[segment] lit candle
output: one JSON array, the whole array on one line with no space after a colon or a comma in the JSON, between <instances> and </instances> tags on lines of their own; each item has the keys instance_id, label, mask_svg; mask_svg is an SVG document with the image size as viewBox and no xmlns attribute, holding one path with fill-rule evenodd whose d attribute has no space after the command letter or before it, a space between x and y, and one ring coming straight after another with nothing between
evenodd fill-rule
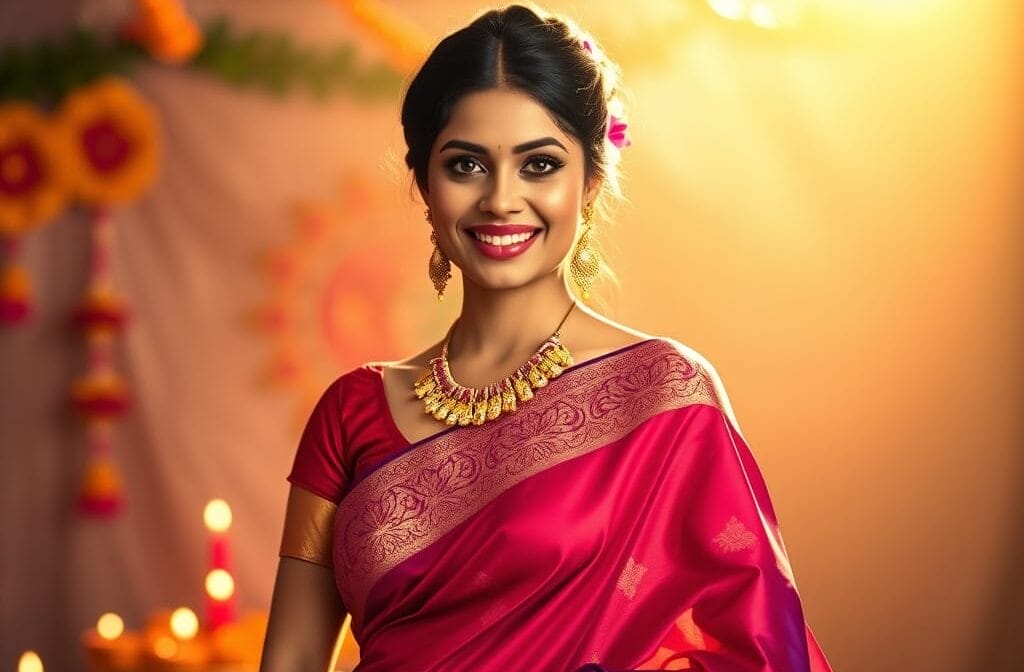
<instances>
[{"instance_id":1,"label":"lit candle","mask_svg":"<svg viewBox=\"0 0 1024 672\"><path fill-rule=\"evenodd\" d=\"M194 639L198 633L199 627L198 618L192 610L185 607L181 607L172 612L170 619L170 629L175 638L182 641L186 641Z\"/></svg>"},{"instance_id":2,"label":"lit candle","mask_svg":"<svg viewBox=\"0 0 1024 672\"><path fill-rule=\"evenodd\" d=\"M230 545L227 533L231 525L232 519L231 509L223 499L214 499L207 504L204 511L204 521L209 532L209 556L210 568L205 580L206 594L206 604L208 628L212 631L223 625L236 622L236 602L234 587L234 580L230 572L231 568Z\"/></svg>"},{"instance_id":3,"label":"lit candle","mask_svg":"<svg viewBox=\"0 0 1024 672\"><path fill-rule=\"evenodd\" d=\"M205 669L210 659L210 650L209 641L199 629L199 620L192 610L182 606L169 614L165 611L155 613L151 616L146 632L146 656L145 665L138 669L144 669L148 672L162 672Z\"/></svg>"},{"instance_id":4,"label":"lit candle","mask_svg":"<svg viewBox=\"0 0 1024 672\"><path fill-rule=\"evenodd\" d=\"M17 668L18 672L43 672L44 668L41 660L36 652L30 650L25 652L20 656Z\"/></svg>"},{"instance_id":5,"label":"lit candle","mask_svg":"<svg viewBox=\"0 0 1024 672\"><path fill-rule=\"evenodd\" d=\"M83 634L82 641L86 652L90 670L94 672L122 672L136 669L141 656L142 644L140 637L136 633L125 632L124 623L120 616L114 613L106 613L99 617L96 626Z\"/></svg>"}]
</instances>

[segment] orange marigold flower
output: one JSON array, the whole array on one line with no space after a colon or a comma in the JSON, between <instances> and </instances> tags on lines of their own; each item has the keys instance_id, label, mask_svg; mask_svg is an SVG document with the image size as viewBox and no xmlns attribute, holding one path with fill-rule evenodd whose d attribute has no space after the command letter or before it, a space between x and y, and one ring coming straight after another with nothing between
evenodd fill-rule
<instances>
[{"instance_id":1,"label":"orange marigold flower","mask_svg":"<svg viewBox=\"0 0 1024 672\"><path fill-rule=\"evenodd\" d=\"M124 36L141 44L154 58L169 63L180 63L188 60L198 52L203 43L203 34L184 8L179 0L137 0L138 13L134 20L123 27L122 32Z\"/></svg>"},{"instance_id":2,"label":"orange marigold flower","mask_svg":"<svg viewBox=\"0 0 1024 672\"><path fill-rule=\"evenodd\" d=\"M77 197L90 203L103 204L123 203L137 198L152 182L156 174L160 149L158 126L154 112L127 82L115 77L109 77L70 93L59 111L60 126L65 138L65 149L74 165L72 190Z\"/></svg>"},{"instance_id":3,"label":"orange marigold flower","mask_svg":"<svg viewBox=\"0 0 1024 672\"><path fill-rule=\"evenodd\" d=\"M0 104L0 234L18 234L39 225L62 210L67 198L67 182L69 167L59 148L60 139L51 123L31 106L23 103Z\"/></svg>"},{"instance_id":4,"label":"orange marigold flower","mask_svg":"<svg viewBox=\"0 0 1024 672\"><path fill-rule=\"evenodd\" d=\"M405 72L412 72L420 65L427 54L430 38L415 24L385 4L376 0L333 0L334 4L350 15L358 25L374 36L386 49L385 55L398 70Z\"/></svg>"}]
</instances>

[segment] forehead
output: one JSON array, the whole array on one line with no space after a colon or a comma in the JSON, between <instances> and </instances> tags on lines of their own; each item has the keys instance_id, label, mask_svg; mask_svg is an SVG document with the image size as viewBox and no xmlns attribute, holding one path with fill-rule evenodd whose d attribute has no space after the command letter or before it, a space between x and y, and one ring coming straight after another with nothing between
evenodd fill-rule
<instances>
[{"instance_id":1,"label":"forehead","mask_svg":"<svg viewBox=\"0 0 1024 672\"><path fill-rule=\"evenodd\" d=\"M455 138L466 140L497 149L507 150L513 145L546 136L550 136L562 141L571 152L576 139L563 131L554 121L549 111L530 96L520 91L505 87L501 87L465 94L453 106L448 123L439 133L437 147L444 141Z\"/></svg>"}]
</instances>

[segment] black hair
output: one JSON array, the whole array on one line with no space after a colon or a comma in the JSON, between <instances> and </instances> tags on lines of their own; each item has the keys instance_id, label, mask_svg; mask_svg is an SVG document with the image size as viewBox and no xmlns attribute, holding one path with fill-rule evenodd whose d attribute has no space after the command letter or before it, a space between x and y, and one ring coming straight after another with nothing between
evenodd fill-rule
<instances>
[{"instance_id":1,"label":"black hair","mask_svg":"<svg viewBox=\"0 0 1024 672\"><path fill-rule=\"evenodd\" d=\"M505 85L526 93L548 110L559 127L577 140L583 149L585 160L585 179L600 178L615 192L615 182L606 147L609 100L614 91L616 69L608 62L599 58L596 43L567 20L553 16L542 16L521 4L485 12L463 28L445 37L434 49L408 86L401 109L401 120L408 149L405 160L420 188L426 190L430 151L438 135L448 122L454 105L464 95Z\"/></svg>"}]
</instances>

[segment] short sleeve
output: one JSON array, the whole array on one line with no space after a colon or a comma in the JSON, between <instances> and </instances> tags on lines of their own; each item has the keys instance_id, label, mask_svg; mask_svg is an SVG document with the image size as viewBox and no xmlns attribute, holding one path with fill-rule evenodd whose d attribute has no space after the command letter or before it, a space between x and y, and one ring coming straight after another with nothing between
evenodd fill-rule
<instances>
[{"instance_id":1,"label":"short sleeve","mask_svg":"<svg viewBox=\"0 0 1024 672\"><path fill-rule=\"evenodd\" d=\"M350 477L346 456L343 426L343 377L339 377L326 389L312 411L301 436L287 482L308 490L321 497L337 504Z\"/></svg>"}]
</instances>

